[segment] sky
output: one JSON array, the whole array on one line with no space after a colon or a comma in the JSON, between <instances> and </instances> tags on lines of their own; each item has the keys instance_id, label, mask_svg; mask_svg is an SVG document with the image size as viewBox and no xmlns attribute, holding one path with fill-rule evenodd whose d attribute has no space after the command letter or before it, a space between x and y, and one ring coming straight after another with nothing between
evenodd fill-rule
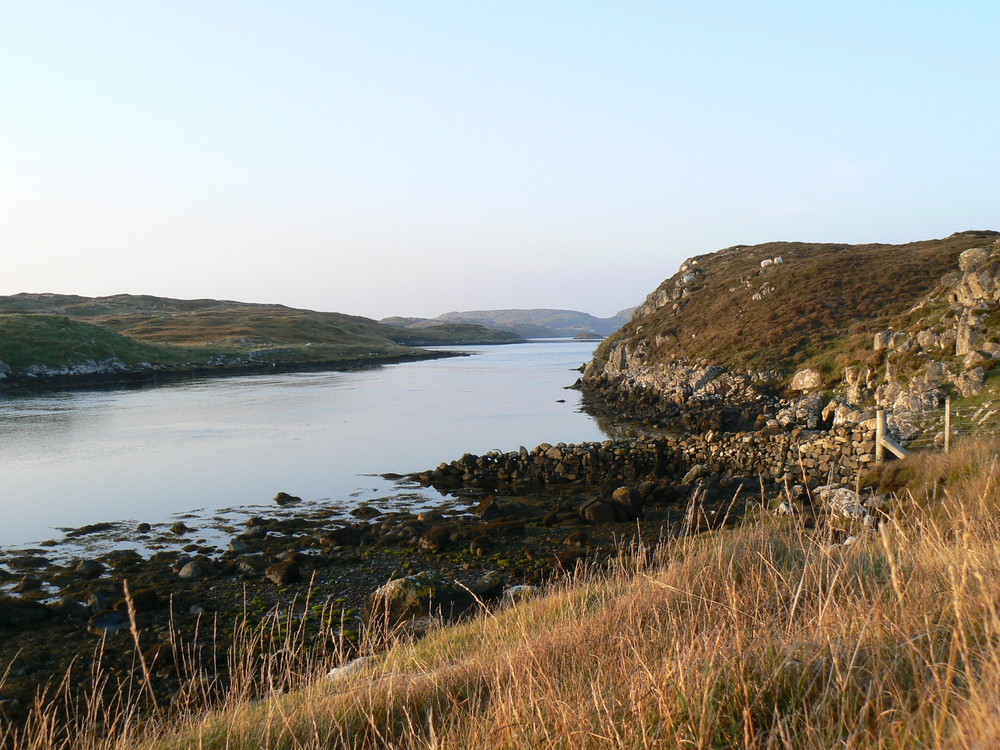
<instances>
[{"instance_id":1,"label":"sky","mask_svg":"<svg viewBox=\"0 0 1000 750\"><path fill-rule=\"evenodd\" d=\"M573 308L604 317L638 303L688 257L729 246L779 240L896 243L944 236L968 229L1000 229L1000 68L995 55L1000 6L995 0L816 2L457 1L453 2L221 1L0 0L0 293L55 292L97 296L122 293L267 302L381 318L392 315L432 317L454 309Z\"/></svg>"}]
</instances>

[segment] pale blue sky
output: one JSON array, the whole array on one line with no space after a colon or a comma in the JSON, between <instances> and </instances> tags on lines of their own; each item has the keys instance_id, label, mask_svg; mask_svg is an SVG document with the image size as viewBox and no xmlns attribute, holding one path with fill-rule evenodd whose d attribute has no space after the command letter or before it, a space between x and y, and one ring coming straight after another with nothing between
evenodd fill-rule
<instances>
[{"instance_id":1,"label":"pale blue sky","mask_svg":"<svg viewBox=\"0 0 1000 750\"><path fill-rule=\"evenodd\" d=\"M502 2L76 2L0 2L0 294L48 291L97 295L125 292L272 302L371 316L432 315L455 309L562 306L605 316L637 303L686 258L730 245L778 240L896 243L980 228L1000 229L1000 65L997 61L998 2Z\"/></svg>"}]
</instances>

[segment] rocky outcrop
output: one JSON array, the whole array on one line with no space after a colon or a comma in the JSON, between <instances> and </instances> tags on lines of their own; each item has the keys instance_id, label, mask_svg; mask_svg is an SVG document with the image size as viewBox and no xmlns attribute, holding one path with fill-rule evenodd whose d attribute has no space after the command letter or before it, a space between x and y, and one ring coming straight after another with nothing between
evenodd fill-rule
<instances>
[{"instance_id":1,"label":"rocky outcrop","mask_svg":"<svg viewBox=\"0 0 1000 750\"><path fill-rule=\"evenodd\" d=\"M939 408L948 394L966 398L978 395L982 391L988 372L1000 359L1000 239L988 245L966 249L958 258L958 270L943 277L938 287L918 303L900 323L899 328L879 332L874 339L874 354L881 356L880 381L874 388L873 399L897 418L904 434L919 429L916 425L905 426L922 413Z\"/></svg>"},{"instance_id":2,"label":"rocky outcrop","mask_svg":"<svg viewBox=\"0 0 1000 750\"><path fill-rule=\"evenodd\" d=\"M650 362L645 347L641 343L634 348L623 342L612 348L606 362L591 361L585 368L582 384L589 397L599 399L619 415L691 431L743 426L775 402L768 389L761 386L769 375L732 372L719 365L699 365L683 361Z\"/></svg>"},{"instance_id":3,"label":"rocky outcrop","mask_svg":"<svg viewBox=\"0 0 1000 750\"><path fill-rule=\"evenodd\" d=\"M962 232L948 238L903 246L842 246L781 243L752 247L739 246L688 260L638 308L632 321L603 345L585 369L580 387L617 415L689 431L720 430L737 431L751 427L823 429L865 422L877 406L888 409L890 430L905 439L920 432L918 415L940 408L946 396L971 397L981 392L1000 351L1000 232ZM885 330L873 322L891 315L895 325ZM855 343L868 330L871 349ZM840 331L853 337L847 347L835 334Z\"/></svg>"}]
</instances>

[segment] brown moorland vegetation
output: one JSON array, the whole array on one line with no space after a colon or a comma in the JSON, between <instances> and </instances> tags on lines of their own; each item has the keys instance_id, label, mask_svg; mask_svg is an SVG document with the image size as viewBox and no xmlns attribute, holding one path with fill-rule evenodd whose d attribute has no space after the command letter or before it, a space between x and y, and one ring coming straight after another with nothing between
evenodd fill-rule
<instances>
[{"instance_id":1,"label":"brown moorland vegetation","mask_svg":"<svg viewBox=\"0 0 1000 750\"><path fill-rule=\"evenodd\" d=\"M599 349L597 357L605 356L621 339L646 346L646 359L652 362L677 360L700 361L741 369L774 370L785 375L808 363L836 376L845 366L865 361L871 354L872 334L885 328L938 286L944 275L957 270L957 259L961 251L993 242L999 233L990 231L958 232L946 238L897 245L875 244L860 245L781 242L732 247L689 259L690 267L663 282L653 294L673 291L677 282L688 276L687 293L675 307L671 301L642 315L643 309ZM779 257L784 262L761 268L761 262Z\"/></svg>"}]
</instances>

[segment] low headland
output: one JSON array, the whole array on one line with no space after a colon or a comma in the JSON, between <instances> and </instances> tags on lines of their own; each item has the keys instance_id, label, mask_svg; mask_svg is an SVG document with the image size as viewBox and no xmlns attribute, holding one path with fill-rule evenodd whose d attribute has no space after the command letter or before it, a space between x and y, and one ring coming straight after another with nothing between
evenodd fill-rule
<instances>
[{"instance_id":1,"label":"low headland","mask_svg":"<svg viewBox=\"0 0 1000 750\"><path fill-rule=\"evenodd\" d=\"M5 578L19 590L0 605L0 659L10 664L0 690L9 746L127 748L529 747L976 748L1000 743L996 688L1000 673L1000 466L995 432L1000 416L1000 233L981 231L902 246L786 243L731 248L691 259L647 298L628 324L604 341L578 383L586 405L631 437L579 445L548 445L457 457L401 480L441 489L440 508L414 513L362 505L352 523L330 522L321 509L279 492L274 513L251 519L221 551L185 527L135 529L133 533L195 540L148 556L121 550L65 565L46 559L44 547L3 559ZM885 456L887 443L910 455L896 461Z\"/></svg>"},{"instance_id":2,"label":"low headland","mask_svg":"<svg viewBox=\"0 0 1000 750\"><path fill-rule=\"evenodd\" d=\"M105 384L159 382L178 378L303 371L351 369L459 355L453 352L431 351L420 347L518 343L524 340L516 334L472 324L443 323L414 330L385 325L362 317L268 305L216 300L186 300L130 295L95 298L47 294L21 294L0 298L0 389L74 388Z\"/></svg>"}]
</instances>

